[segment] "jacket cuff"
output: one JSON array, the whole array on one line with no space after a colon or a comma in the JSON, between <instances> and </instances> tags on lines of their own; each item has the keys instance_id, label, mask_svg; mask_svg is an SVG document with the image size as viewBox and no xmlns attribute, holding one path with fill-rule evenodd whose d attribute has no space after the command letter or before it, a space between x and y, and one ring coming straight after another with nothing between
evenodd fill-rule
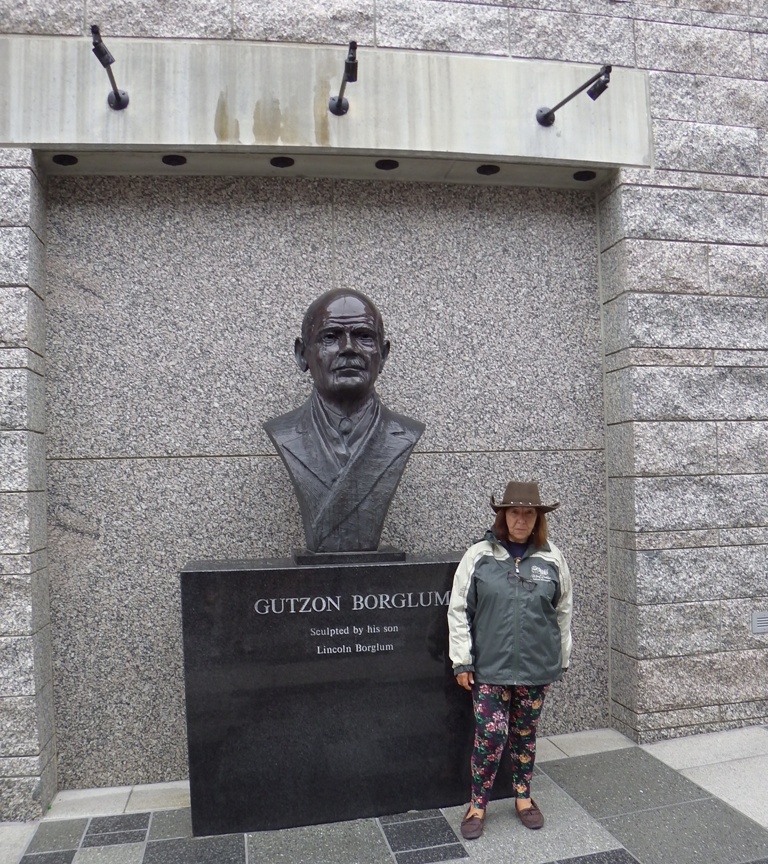
<instances>
[{"instance_id":1,"label":"jacket cuff","mask_svg":"<svg viewBox=\"0 0 768 864\"><path fill-rule=\"evenodd\" d=\"M455 666L453 670L454 676L467 672L474 672L474 665L458 665L460 666Z\"/></svg>"}]
</instances>

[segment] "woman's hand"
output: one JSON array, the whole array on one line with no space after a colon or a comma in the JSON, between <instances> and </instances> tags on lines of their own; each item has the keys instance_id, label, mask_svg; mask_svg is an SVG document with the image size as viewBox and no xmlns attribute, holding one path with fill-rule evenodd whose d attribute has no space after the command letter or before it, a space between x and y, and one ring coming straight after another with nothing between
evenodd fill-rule
<instances>
[{"instance_id":1,"label":"woman's hand","mask_svg":"<svg viewBox=\"0 0 768 864\"><path fill-rule=\"evenodd\" d=\"M465 689L469 691L474 683L474 677L472 671L460 673L456 676L456 680L459 685Z\"/></svg>"}]
</instances>

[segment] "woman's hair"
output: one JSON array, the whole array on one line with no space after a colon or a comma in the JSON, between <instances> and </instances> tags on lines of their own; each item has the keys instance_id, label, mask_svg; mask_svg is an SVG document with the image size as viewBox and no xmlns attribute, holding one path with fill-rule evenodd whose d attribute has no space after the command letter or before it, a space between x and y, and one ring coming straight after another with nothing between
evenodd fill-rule
<instances>
[{"instance_id":1,"label":"woman's hair","mask_svg":"<svg viewBox=\"0 0 768 864\"><path fill-rule=\"evenodd\" d=\"M542 547L547 541L548 535L546 516L544 512L538 511L536 520L531 537L531 542L538 548ZM500 540L505 541L509 541L509 536L507 526L505 513L507 508L503 508L497 512L493 528L495 536Z\"/></svg>"}]
</instances>

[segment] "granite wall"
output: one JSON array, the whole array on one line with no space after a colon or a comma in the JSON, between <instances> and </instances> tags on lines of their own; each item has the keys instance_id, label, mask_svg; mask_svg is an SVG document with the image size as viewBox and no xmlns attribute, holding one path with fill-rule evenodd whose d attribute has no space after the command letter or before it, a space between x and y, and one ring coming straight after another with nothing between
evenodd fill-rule
<instances>
[{"instance_id":1,"label":"granite wall","mask_svg":"<svg viewBox=\"0 0 768 864\"><path fill-rule=\"evenodd\" d=\"M42 206L29 154L5 154L0 171L0 261L0 386L13 396L1 420L0 563L4 590L0 614L0 651L9 657L0 710L11 716L0 754L0 778L13 803L3 816L32 815L53 790L50 666L44 646L51 641L60 787L175 779L185 772L176 570L188 557L272 554L300 543L299 519L283 472L260 430L260 420L300 401L308 387L291 365L290 350L304 303L322 289L355 281L381 303L394 345L380 388L389 404L430 424L390 511L384 540L422 550L462 546L486 524L486 495L511 474L535 476L567 505L553 517L554 535L571 559L577 585L574 668L550 700L546 732L611 724L640 741L768 720L768 640L750 633L750 611L768 608L764 561L768 541L767 246L768 9L763 0L534 0L469 3L446 0L291 0L278 6L258 0L153 4L104 0L0 2L1 32L82 36L94 21L108 34L132 37L272 40L466 52L634 67L649 70L656 157L654 171L622 171L597 195L531 190L249 179L57 179L49 184L48 298L41 293ZM51 614L46 613L46 529L50 536ZM46 414L47 529L41 451ZM42 409L42 356L46 356L48 397Z\"/></svg>"}]
</instances>

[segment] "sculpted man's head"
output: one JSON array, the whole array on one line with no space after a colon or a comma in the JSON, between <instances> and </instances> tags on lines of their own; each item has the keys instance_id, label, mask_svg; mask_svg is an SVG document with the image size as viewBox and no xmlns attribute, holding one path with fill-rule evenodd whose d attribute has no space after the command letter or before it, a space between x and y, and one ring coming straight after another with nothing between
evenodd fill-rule
<instances>
[{"instance_id":1,"label":"sculpted man's head","mask_svg":"<svg viewBox=\"0 0 768 864\"><path fill-rule=\"evenodd\" d=\"M304 372L309 371L319 395L335 407L348 413L364 403L373 394L375 382L384 365L391 346L384 336L383 319L372 301L360 292L350 289L335 289L320 296L308 308L302 323L302 337L296 339L294 348L297 365Z\"/></svg>"}]
</instances>

